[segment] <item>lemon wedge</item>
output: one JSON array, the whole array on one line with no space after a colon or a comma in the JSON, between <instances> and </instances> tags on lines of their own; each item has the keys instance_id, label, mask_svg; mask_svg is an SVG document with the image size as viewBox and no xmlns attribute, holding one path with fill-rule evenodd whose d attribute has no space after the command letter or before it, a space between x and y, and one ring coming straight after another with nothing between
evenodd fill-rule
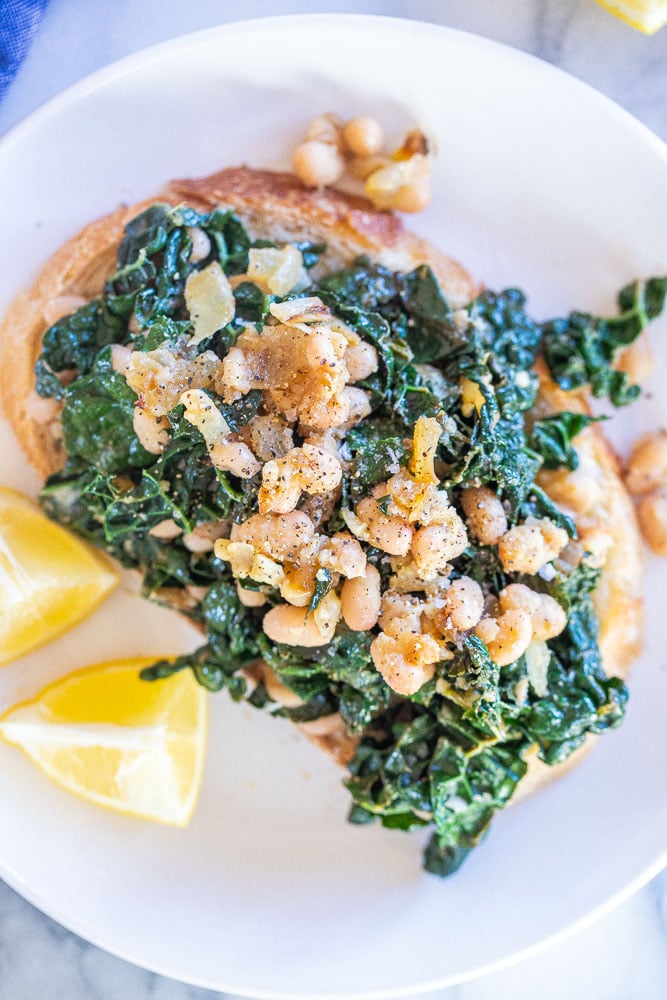
<instances>
[{"instance_id":1,"label":"lemon wedge","mask_svg":"<svg viewBox=\"0 0 667 1000\"><path fill-rule=\"evenodd\" d=\"M111 567L84 544L63 528L47 519L32 501L14 490L0 487L0 665L8 663L61 634L95 609L118 583L118 577Z\"/></svg>"},{"instance_id":2,"label":"lemon wedge","mask_svg":"<svg viewBox=\"0 0 667 1000\"><path fill-rule=\"evenodd\" d=\"M647 34L654 34L667 23L667 0L596 0L599 4L631 26Z\"/></svg>"},{"instance_id":3,"label":"lemon wedge","mask_svg":"<svg viewBox=\"0 0 667 1000\"><path fill-rule=\"evenodd\" d=\"M0 737L23 750L44 773L62 787L100 805L134 816L183 827L191 819L201 784L207 729L207 693L187 670L161 680L150 682L140 680L139 671L155 660L138 659L119 662L102 663L65 676L44 689L34 700L17 705L0 717Z\"/></svg>"}]
</instances>

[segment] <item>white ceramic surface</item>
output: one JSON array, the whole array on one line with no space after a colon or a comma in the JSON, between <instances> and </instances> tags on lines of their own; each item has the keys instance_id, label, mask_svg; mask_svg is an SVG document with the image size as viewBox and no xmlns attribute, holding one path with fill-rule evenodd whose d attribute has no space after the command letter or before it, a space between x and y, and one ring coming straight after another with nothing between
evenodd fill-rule
<instances>
[{"instance_id":1,"label":"white ceramic surface","mask_svg":"<svg viewBox=\"0 0 667 1000\"><path fill-rule=\"evenodd\" d=\"M54 790L9 748L1 748L0 793L4 805L0 844L3 877L57 919L85 936L141 964L218 989L263 996L387 996L461 980L565 930L659 869L667 841L664 711L667 678L657 598L651 610L647 654L634 675L629 720L572 777L498 818L487 842L456 877L444 883L420 874L416 839L345 825L346 800L336 770L281 724L214 699L213 731L202 804L188 832L166 831L101 813ZM0 307L60 241L92 216L153 190L170 175L205 172L243 159L257 165L280 165L307 118L326 107L344 114L365 109L400 127L413 117L436 132L440 143L435 204L415 226L463 260L490 285L521 284L539 316L573 307L610 309L615 291L627 278L666 268L667 252L661 223L667 207L664 149L652 135L601 96L544 64L477 38L410 22L302 18L297 22L248 23L187 38L133 58L79 84L8 136L0 148L0 217L13 249L0 276ZM124 594L61 642L2 672L0 707L41 686L44 680L91 659L188 647L194 636L167 616ZM634 411L622 437L665 416L656 397ZM2 481L34 488L8 443ZM652 564L649 593L657 593L661 570ZM290 49L286 64L274 56Z\"/></svg>"}]
</instances>

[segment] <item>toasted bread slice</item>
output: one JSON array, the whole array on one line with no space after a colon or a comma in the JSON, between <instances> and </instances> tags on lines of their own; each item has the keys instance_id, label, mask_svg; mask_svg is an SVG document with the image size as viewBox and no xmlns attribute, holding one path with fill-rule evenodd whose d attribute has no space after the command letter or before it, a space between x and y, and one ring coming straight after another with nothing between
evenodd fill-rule
<instances>
[{"instance_id":1,"label":"toasted bread slice","mask_svg":"<svg viewBox=\"0 0 667 1000\"><path fill-rule=\"evenodd\" d=\"M463 267L409 231L395 215L374 210L365 200L330 190L308 191L292 175L240 168L227 169L206 178L174 180L154 197L129 208L120 208L88 226L62 246L46 264L29 290L16 298L0 328L0 391L3 407L31 464L45 477L61 467L65 458L57 433L57 425L34 415L34 367L44 333L62 303L63 313L71 310L72 296L88 299L101 293L104 280L114 269L115 254L127 222L149 205L159 201L175 205L185 203L202 212L221 205L231 207L245 223L252 237L284 242L310 241L327 243L327 250L316 266L320 273L340 268L362 253L396 271L409 271L421 263L429 263L451 305L461 307L475 296L480 288ZM611 536L611 550L595 600L601 623L601 648L607 672L624 676L641 643L641 548L633 508L618 473L615 457L597 427L590 427L576 441L588 482L576 483L569 473L544 485L557 501L570 509L582 532L599 530ZM348 736L340 716L334 715L298 727L341 765L354 755L356 741ZM586 409L583 396L561 392L541 370L541 405L545 410ZM520 789L522 796L570 766L581 754L576 754L564 765L549 769L535 758ZM267 668L258 664L251 672L256 680Z\"/></svg>"}]
</instances>

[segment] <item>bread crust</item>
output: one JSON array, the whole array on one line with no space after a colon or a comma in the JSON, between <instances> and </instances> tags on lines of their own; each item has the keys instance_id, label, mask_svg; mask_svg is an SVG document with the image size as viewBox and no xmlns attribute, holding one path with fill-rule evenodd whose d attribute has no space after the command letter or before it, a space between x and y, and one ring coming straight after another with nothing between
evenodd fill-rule
<instances>
[{"instance_id":1,"label":"bread crust","mask_svg":"<svg viewBox=\"0 0 667 1000\"><path fill-rule=\"evenodd\" d=\"M367 200L331 189L308 190L290 174L238 167L231 168L201 179L173 180L167 187L168 196L208 211L218 205L229 205L240 215L254 238L269 237L281 242L322 241L328 244L319 264L320 270L329 271L344 266L357 256L364 254L395 271L407 271L425 262L431 266L452 308L464 307L480 289L467 271L458 263L418 236L406 229L398 216L373 209Z\"/></svg>"},{"instance_id":2,"label":"bread crust","mask_svg":"<svg viewBox=\"0 0 667 1000\"><path fill-rule=\"evenodd\" d=\"M51 425L39 422L31 414L30 401L34 394L34 367L47 326L45 315L61 296L81 296L88 299L100 294L105 277L114 271L115 253L127 222L154 202L189 205L201 212L228 205L241 217L253 238L271 238L281 242L304 240L327 243L327 250L317 266L322 271L344 266L362 253L394 270L407 271L424 262L431 266L452 306L461 307L476 295L480 288L462 266L404 228L400 219L390 213L374 211L365 200L331 190L313 191L305 188L291 175L240 167L227 169L205 178L173 180L156 196L129 207L122 207L90 224L64 244L47 262L29 290L17 297L0 326L0 393L4 410L29 461L44 478L62 466L65 456ZM641 546L633 507L620 478L616 458L597 426L586 429L577 439L577 449L595 484L595 504L584 504L568 473L543 484L555 500L571 510L580 531L606 530L612 535L612 548L594 601L601 621L600 647L607 672L624 677L641 644ZM340 716L334 715L298 728L343 766L354 756L357 741L348 736ZM545 411L587 409L583 395L563 392L548 377L544 368L540 368L540 407ZM580 751L562 765L548 768L534 754L516 800L573 766L580 757ZM251 671L256 681L265 667L259 664Z\"/></svg>"}]
</instances>

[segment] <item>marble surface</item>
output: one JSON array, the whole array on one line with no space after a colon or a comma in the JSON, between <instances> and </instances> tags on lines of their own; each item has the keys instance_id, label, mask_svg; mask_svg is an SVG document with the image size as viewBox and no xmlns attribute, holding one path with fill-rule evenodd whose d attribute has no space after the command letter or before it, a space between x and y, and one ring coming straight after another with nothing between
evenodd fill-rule
<instances>
[{"instance_id":1,"label":"marble surface","mask_svg":"<svg viewBox=\"0 0 667 1000\"><path fill-rule=\"evenodd\" d=\"M94 70L126 54L181 33L244 17L313 11L379 13L427 20L475 32L520 48L556 64L610 96L667 139L667 29L651 39L641 36L610 17L591 0L386 0L382 2L344 2L248 0L243 4L212 0L52 0L32 50L0 108L0 135L52 95ZM603 1000L660 1000L667 995L667 874L663 874L617 909L562 942L521 963L470 983L428 995L435 1000L561 1000L562 996ZM92 946L57 925L0 882L0 1000L213 1000L224 995L183 985L135 967Z\"/></svg>"}]
</instances>

